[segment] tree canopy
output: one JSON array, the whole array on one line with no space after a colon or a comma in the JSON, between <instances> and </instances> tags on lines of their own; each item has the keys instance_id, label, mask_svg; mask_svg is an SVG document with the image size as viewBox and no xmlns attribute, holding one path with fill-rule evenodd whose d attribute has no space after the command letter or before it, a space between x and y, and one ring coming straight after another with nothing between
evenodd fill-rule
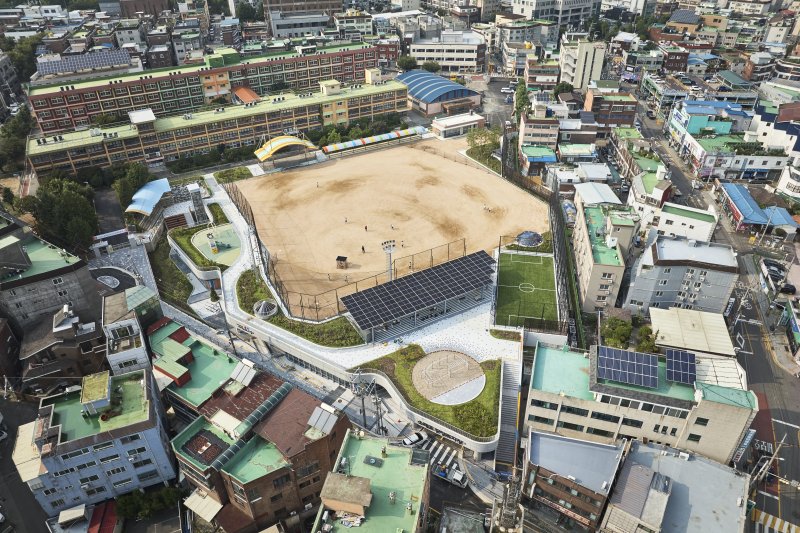
<instances>
[{"instance_id":1,"label":"tree canopy","mask_svg":"<svg viewBox=\"0 0 800 533\"><path fill-rule=\"evenodd\" d=\"M413 57L408 55L404 55L397 59L397 67L405 71L416 69L418 66L416 59Z\"/></svg>"},{"instance_id":2,"label":"tree canopy","mask_svg":"<svg viewBox=\"0 0 800 533\"><path fill-rule=\"evenodd\" d=\"M30 81L30 77L37 71L37 67L35 57L35 51L37 47L41 42L44 34L38 34L33 36L21 38L17 40L4 36L0 38L0 49L4 51L9 57L13 65L19 79L23 83Z\"/></svg>"},{"instance_id":3,"label":"tree canopy","mask_svg":"<svg viewBox=\"0 0 800 533\"><path fill-rule=\"evenodd\" d=\"M571 84L564 82L559 82L555 87L553 91L555 97L562 93L570 93L575 89Z\"/></svg>"},{"instance_id":4,"label":"tree canopy","mask_svg":"<svg viewBox=\"0 0 800 533\"><path fill-rule=\"evenodd\" d=\"M239 1L236 6L236 13L241 22L254 21L263 21L264 19L263 3L258 3L254 8L249 2L243 1Z\"/></svg>"},{"instance_id":5,"label":"tree canopy","mask_svg":"<svg viewBox=\"0 0 800 533\"><path fill-rule=\"evenodd\" d=\"M643 326L638 330L637 351L647 353L657 353L658 349L656 345L656 337L651 327L649 326Z\"/></svg>"},{"instance_id":6,"label":"tree canopy","mask_svg":"<svg viewBox=\"0 0 800 533\"><path fill-rule=\"evenodd\" d=\"M124 209L131 203L133 194L152 179L152 176L144 165L140 163L129 163L113 171L119 176L113 182L112 187L117 194L121 205Z\"/></svg>"},{"instance_id":7,"label":"tree canopy","mask_svg":"<svg viewBox=\"0 0 800 533\"><path fill-rule=\"evenodd\" d=\"M441 67L439 63L435 61L427 61L422 64L421 68L429 72L433 73L437 73L441 71Z\"/></svg>"},{"instance_id":8,"label":"tree canopy","mask_svg":"<svg viewBox=\"0 0 800 533\"><path fill-rule=\"evenodd\" d=\"M632 324L615 317L609 317L604 322L601 328L601 332L603 344L613 347L623 349L627 349L632 331Z\"/></svg>"},{"instance_id":9,"label":"tree canopy","mask_svg":"<svg viewBox=\"0 0 800 533\"><path fill-rule=\"evenodd\" d=\"M13 171L18 170L24 167L24 161L27 138L33 125L33 119L27 106L22 106L18 114L6 122L0 130L0 168L7 171Z\"/></svg>"}]
</instances>

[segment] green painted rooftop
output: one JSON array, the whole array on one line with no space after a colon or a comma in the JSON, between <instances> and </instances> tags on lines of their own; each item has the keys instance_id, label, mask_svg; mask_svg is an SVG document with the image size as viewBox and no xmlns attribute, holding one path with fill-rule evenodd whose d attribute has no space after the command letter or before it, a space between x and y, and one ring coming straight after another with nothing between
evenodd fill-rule
<instances>
[{"instance_id":1,"label":"green painted rooftop","mask_svg":"<svg viewBox=\"0 0 800 533\"><path fill-rule=\"evenodd\" d=\"M742 135L717 135L713 137L695 137L695 139L706 152L716 152L724 150L728 150L732 152L734 150L728 145L733 145L743 143L744 139Z\"/></svg>"},{"instance_id":2,"label":"green painted rooftop","mask_svg":"<svg viewBox=\"0 0 800 533\"><path fill-rule=\"evenodd\" d=\"M551 149L547 147L543 146L535 145L526 145L522 147L522 151L525 156L532 157L536 157L555 156L555 152Z\"/></svg>"},{"instance_id":3,"label":"green painted rooftop","mask_svg":"<svg viewBox=\"0 0 800 533\"><path fill-rule=\"evenodd\" d=\"M416 526L419 518L420 503L429 473L427 464L414 465L410 463L413 450L390 445L388 440L369 437L360 440L349 431L343 443L336 465L340 462L342 457L347 457L350 468L350 475L369 479L371 483L372 500L365 514L365 519L357 529L348 529L338 521L330 522L333 526L332 533L348 531L358 531L358 533L393 533L401 531L412 532L417 530ZM382 466L373 466L365 462L367 456L382 459ZM318 531L324 505L321 507L313 531ZM397 503L390 503L389 492L396 492ZM411 502L414 512L410 514L406 509L406 502ZM384 458L381 453L381 449L385 445L387 454Z\"/></svg>"},{"instance_id":4,"label":"green painted rooftop","mask_svg":"<svg viewBox=\"0 0 800 533\"><path fill-rule=\"evenodd\" d=\"M31 265L21 273L12 276L0 277L0 281L6 281L10 279L23 279L46 273L79 262L79 258L35 237L32 237L22 242L25 247L25 251L31 263ZM8 236L0 240L0 249L8 245L18 242L17 238L12 236Z\"/></svg>"},{"instance_id":5,"label":"green painted rooftop","mask_svg":"<svg viewBox=\"0 0 800 533\"><path fill-rule=\"evenodd\" d=\"M603 100L615 102L614 101L636 102L637 101L634 97L630 95L616 94L601 94Z\"/></svg>"},{"instance_id":6,"label":"green painted rooftop","mask_svg":"<svg viewBox=\"0 0 800 533\"><path fill-rule=\"evenodd\" d=\"M609 247L606 243L604 236L606 215L601 207L585 207L584 212L588 233L591 243L593 259L595 263L604 265L623 266L624 262L618 247Z\"/></svg>"},{"instance_id":7,"label":"green painted rooftop","mask_svg":"<svg viewBox=\"0 0 800 533\"><path fill-rule=\"evenodd\" d=\"M291 466L290 462L286 461L282 454L274 444L257 436L251 439L222 469L244 485L285 467Z\"/></svg>"},{"instance_id":8,"label":"green painted rooftop","mask_svg":"<svg viewBox=\"0 0 800 533\"><path fill-rule=\"evenodd\" d=\"M616 226L635 226L635 221L632 217L628 216L622 216L615 211L608 215L610 219L612 224Z\"/></svg>"},{"instance_id":9,"label":"green painted rooftop","mask_svg":"<svg viewBox=\"0 0 800 533\"><path fill-rule=\"evenodd\" d=\"M242 105L228 105L223 112L219 113L214 110L191 113L190 120L183 117L187 114L155 119L153 123L156 132L164 132L244 117L254 116L291 109L301 106L320 106L326 103L366 96L389 91L406 90L406 86L399 81L389 81L381 85L364 84L358 88L345 88L338 94L326 96L319 92L312 96L303 98L291 93L280 94L284 101L272 103L272 97L264 97L261 101L250 107ZM64 140L38 145L35 138L28 141L28 155L35 155L107 142L136 137L138 133L137 129L129 124L102 129L102 133L116 133L118 138L108 139L100 135L92 135L92 130L75 131L59 134Z\"/></svg>"},{"instance_id":10,"label":"green painted rooftop","mask_svg":"<svg viewBox=\"0 0 800 533\"><path fill-rule=\"evenodd\" d=\"M672 214L700 221L712 223L716 222L715 217L709 213L705 212L699 212L695 210L690 210L674 204L665 204L662 208L662 213Z\"/></svg>"},{"instance_id":11,"label":"green painted rooftop","mask_svg":"<svg viewBox=\"0 0 800 533\"><path fill-rule=\"evenodd\" d=\"M566 345L562 348L555 348L539 344L536 349L530 388L555 394L564 394L568 396L586 400L594 400L594 395L589 389L589 375L590 363L588 358L585 354L571 351Z\"/></svg>"},{"instance_id":12,"label":"green painted rooftop","mask_svg":"<svg viewBox=\"0 0 800 533\"><path fill-rule=\"evenodd\" d=\"M211 66L212 62L226 61L225 66L240 64L248 64L268 59L278 60L302 56L297 51L281 51L255 56L241 58L233 48L225 48L217 49L215 54L206 56L204 63L200 64L158 69L149 69L143 72L134 72L128 74L93 78L82 82L70 83L62 82L44 86L30 87L29 96L38 96L44 94L57 93L62 86L68 85L77 89L97 86L98 89L106 85L97 82L113 80L118 83L123 82L138 81L143 75L152 75L158 73L170 73L185 74L196 73ZM361 43L354 43L327 47L317 47L317 52L333 53L369 47Z\"/></svg>"},{"instance_id":13,"label":"green painted rooftop","mask_svg":"<svg viewBox=\"0 0 800 533\"><path fill-rule=\"evenodd\" d=\"M629 139L641 139L643 138L641 134L637 129L633 128L615 128L614 131L618 138L626 140Z\"/></svg>"},{"instance_id":14,"label":"green painted rooftop","mask_svg":"<svg viewBox=\"0 0 800 533\"><path fill-rule=\"evenodd\" d=\"M662 163L659 158L651 158L638 152L634 152L630 155L632 155L637 164L643 172L655 172Z\"/></svg>"},{"instance_id":15,"label":"green painted rooftop","mask_svg":"<svg viewBox=\"0 0 800 533\"><path fill-rule=\"evenodd\" d=\"M200 462L194 455L183 452L183 447L196 435L202 431L209 432L218 438L226 445L225 450L235 442L222 430L208 421L204 416L199 416L171 441L172 448L176 455L200 471L203 472L210 467L210 463L206 464Z\"/></svg>"},{"instance_id":16,"label":"green painted rooftop","mask_svg":"<svg viewBox=\"0 0 800 533\"><path fill-rule=\"evenodd\" d=\"M652 194L655 187L659 180L655 172L644 172L640 177L644 189L647 194Z\"/></svg>"},{"instance_id":17,"label":"green painted rooftop","mask_svg":"<svg viewBox=\"0 0 800 533\"><path fill-rule=\"evenodd\" d=\"M61 425L61 439L62 443L95 435L103 432L114 431L147 420L149 416L149 400L145 397L143 380L144 374L143 370L113 377L111 385L112 392L111 401L111 407L107 414L113 415L103 422L100 415L83 416L81 397L82 392L78 391L43 399L41 406L53 405L53 411L52 426ZM121 387L121 393L116 393L117 387Z\"/></svg>"},{"instance_id":18,"label":"green painted rooftop","mask_svg":"<svg viewBox=\"0 0 800 533\"><path fill-rule=\"evenodd\" d=\"M743 408L754 409L758 409L758 401L755 395L752 391L726 387L702 382L696 382L697 389L702 392L704 400Z\"/></svg>"}]
</instances>

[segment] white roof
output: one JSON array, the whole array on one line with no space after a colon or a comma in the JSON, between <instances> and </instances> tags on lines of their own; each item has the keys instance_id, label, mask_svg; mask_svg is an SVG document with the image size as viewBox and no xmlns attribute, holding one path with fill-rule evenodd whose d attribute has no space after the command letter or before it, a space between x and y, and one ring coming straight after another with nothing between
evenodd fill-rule
<instances>
[{"instance_id":1,"label":"white roof","mask_svg":"<svg viewBox=\"0 0 800 533\"><path fill-rule=\"evenodd\" d=\"M707 357L703 357L703 353L696 353L697 357L696 362L696 380L705 383L736 389L747 390L747 385L746 374L735 358Z\"/></svg>"},{"instance_id":2,"label":"white roof","mask_svg":"<svg viewBox=\"0 0 800 533\"><path fill-rule=\"evenodd\" d=\"M152 369L153 377L155 378L157 387L160 392L167 388L173 382L173 378L161 372L155 365Z\"/></svg>"},{"instance_id":3,"label":"white roof","mask_svg":"<svg viewBox=\"0 0 800 533\"><path fill-rule=\"evenodd\" d=\"M584 205L587 206L602 204L613 204L622 205L621 201L614 193L610 186L604 183L585 182L575 185L576 196L580 197Z\"/></svg>"},{"instance_id":4,"label":"white roof","mask_svg":"<svg viewBox=\"0 0 800 533\"><path fill-rule=\"evenodd\" d=\"M222 429L230 435L233 435L236 428L242 421L238 419L221 409L220 409L211 417L210 421L216 426Z\"/></svg>"},{"instance_id":5,"label":"white roof","mask_svg":"<svg viewBox=\"0 0 800 533\"><path fill-rule=\"evenodd\" d=\"M728 245L675 237L662 236L658 237L656 244L658 251L658 258L662 260L689 261L724 267L733 267L738 268L738 264L734 250Z\"/></svg>"},{"instance_id":6,"label":"white roof","mask_svg":"<svg viewBox=\"0 0 800 533\"><path fill-rule=\"evenodd\" d=\"M585 177L586 181L605 181L612 178L612 174L610 169L606 163L578 163L578 168L577 172Z\"/></svg>"},{"instance_id":7,"label":"white roof","mask_svg":"<svg viewBox=\"0 0 800 533\"><path fill-rule=\"evenodd\" d=\"M223 504L219 503L206 493L196 489L184 502L186 506L206 521L210 523L223 507Z\"/></svg>"},{"instance_id":8,"label":"white roof","mask_svg":"<svg viewBox=\"0 0 800 533\"><path fill-rule=\"evenodd\" d=\"M130 120L132 124L137 124L149 122L152 122L156 120L154 113L150 108L140 110L132 111L128 112Z\"/></svg>"},{"instance_id":9,"label":"white roof","mask_svg":"<svg viewBox=\"0 0 800 533\"><path fill-rule=\"evenodd\" d=\"M81 505L65 510L60 513L58 517L58 524L63 526L68 523L82 518L86 519L86 504L81 504Z\"/></svg>"},{"instance_id":10,"label":"white roof","mask_svg":"<svg viewBox=\"0 0 800 533\"><path fill-rule=\"evenodd\" d=\"M19 426L12 456L13 461L23 482L27 482L37 478L40 474L42 470L42 464L39 450L35 443L33 437L36 423L35 421Z\"/></svg>"},{"instance_id":11,"label":"white roof","mask_svg":"<svg viewBox=\"0 0 800 533\"><path fill-rule=\"evenodd\" d=\"M722 314L673 307L668 309L652 308L650 314L653 331L657 332L656 344L661 346L734 357L736 354Z\"/></svg>"},{"instance_id":12,"label":"white roof","mask_svg":"<svg viewBox=\"0 0 800 533\"><path fill-rule=\"evenodd\" d=\"M473 124L485 119L482 115L466 113L447 117L435 118L432 125L438 125L444 128Z\"/></svg>"}]
</instances>

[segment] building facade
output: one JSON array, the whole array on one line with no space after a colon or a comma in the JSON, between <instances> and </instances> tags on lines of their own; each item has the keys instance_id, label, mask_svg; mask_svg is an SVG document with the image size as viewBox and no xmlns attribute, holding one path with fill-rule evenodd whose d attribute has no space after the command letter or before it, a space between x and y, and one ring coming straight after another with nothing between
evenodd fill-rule
<instances>
[{"instance_id":1,"label":"building facade","mask_svg":"<svg viewBox=\"0 0 800 533\"><path fill-rule=\"evenodd\" d=\"M409 54L421 64L427 61L436 61L440 66L443 73L482 73L486 71L486 44L482 35L471 31L461 31L443 30L438 38L416 40L409 46Z\"/></svg>"},{"instance_id":2,"label":"building facade","mask_svg":"<svg viewBox=\"0 0 800 533\"><path fill-rule=\"evenodd\" d=\"M600 0L577 0L573 1L559 0L512 0L512 10L514 14L522 15L526 18L552 21L558 26L566 25L575 28L580 28L585 20L590 19L594 14L599 13Z\"/></svg>"},{"instance_id":3,"label":"building facade","mask_svg":"<svg viewBox=\"0 0 800 533\"><path fill-rule=\"evenodd\" d=\"M633 269L625 306L633 312L647 314L650 306L665 308L676 306L682 308L721 313L725 310L738 277L738 264L734 250L727 245L661 235L646 247Z\"/></svg>"},{"instance_id":4,"label":"building facade","mask_svg":"<svg viewBox=\"0 0 800 533\"><path fill-rule=\"evenodd\" d=\"M588 41L585 34L563 34L562 39L559 60L560 75L559 82L569 83L576 90L587 90L590 81L599 80L602 73L606 50L604 42L592 42Z\"/></svg>"},{"instance_id":5,"label":"building facade","mask_svg":"<svg viewBox=\"0 0 800 533\"><path fill-rule=\"evenodd\" d=\"M164 415L152 375L147 369L111 377L108 372L86 376L80 386L70 387L62 394L42 399L37 420L19 428L13 455L14 462L22 481L26 483L45 512L50 516L81 504L90 505L159 483L165 483L175 477L174 464L170 453Z\"/></svg>"},{"instance_id":6,"label":"building facade","mask_svg":"<svg viewBox=\"0 0 800 533\"><path fill-rule=\"evenodd\" d=\"M609 135L612 129L619 127L632 127L635 123L638 102L635 97L626 92L610 93L596 89L590 88L587 92L583 110L592 112L598 125L598 138L605 138Z\"/></svg>"},{"instance_id":7,"label":"building facade","mask_svg":"<svg viewBox=\"0 0 800 533\"><path fill-rule=\"evenodd\" d=\"M707 210L703 210L692 207L666 202L661 208L658 222L655 226L659 235L676 236L702 241L711 242L717 224L718 218L712 206Z\"/></svg>"}]
</instances>

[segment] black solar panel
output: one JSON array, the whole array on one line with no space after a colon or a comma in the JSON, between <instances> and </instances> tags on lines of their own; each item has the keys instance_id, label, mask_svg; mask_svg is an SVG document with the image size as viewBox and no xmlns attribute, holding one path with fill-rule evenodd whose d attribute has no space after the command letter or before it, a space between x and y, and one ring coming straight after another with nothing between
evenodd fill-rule
<instances>
[{"instance_id":1,"label":"black solar panel","mask_svg":"<svg viewBox=\"0 0 800 533\"><path fill-rule=\"evenodd\" d=\"M598 355L597 378L614 381L621 383L649 388L658 388L658 359L657 355L618 349L605 346L598 346Z\"/></svg>"},{"instance_id":2,"label":"black solar panel","mask_svg":"<svg viewBox=\"0 0 800 533\"><path fill-rule=\"evenodd\" d=\"M90 69L106 68L111 66L126 65L130 64L130 56L128 52L124 50L111 50L113 51L93 52L72 56L66 56L59 60L53 61L42 61L37 64L37 68L40 75L44 75L68 73Z\"/></svg>"},{"instance_id":3,"label":"black solar panel","mask_svg":"<svg viewBox=\"0 0 800 533\"><path fill-rule=\"evenodd\" d=\"M667 372L666 376L668 381L686 384L693 385L696 379L696 357L694 353L673 349L667 349L666 354L666 366Z\"/></svg>"},{"instance_id":4,"label":"black solar panel","mask_svg":"<svg viewBox=\"0 0 800 533\"><path fill-rule=\"evenodd\" d=\"M448 299L461 296L489 284L491 275L494 270L494 261L484 250L414 273L393 281L342 298L343 302L360 328L365 330L388 323L440 303Z\"/></svg>"}]
</instances>

